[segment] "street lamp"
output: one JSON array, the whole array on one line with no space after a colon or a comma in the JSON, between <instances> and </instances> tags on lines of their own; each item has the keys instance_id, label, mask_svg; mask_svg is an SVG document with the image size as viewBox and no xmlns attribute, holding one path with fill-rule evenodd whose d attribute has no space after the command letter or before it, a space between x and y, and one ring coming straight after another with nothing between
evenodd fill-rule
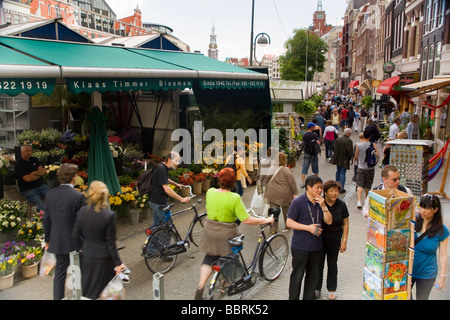
<instances>
[{"instance_id":1,"label":"street lamp","mask_svg":"<svg viewBox=\"0 0 450 320\"><path fill-rule=\"evenodd\" d=\"M255 63L256 62L258 63L256 56L256 46L257 44L263 47L267 45L268 43L270 46L271 41L270 37L268 34L264 33L260 33L255 37L254 42L253 51Z\"/></svg>"}]
</instances>

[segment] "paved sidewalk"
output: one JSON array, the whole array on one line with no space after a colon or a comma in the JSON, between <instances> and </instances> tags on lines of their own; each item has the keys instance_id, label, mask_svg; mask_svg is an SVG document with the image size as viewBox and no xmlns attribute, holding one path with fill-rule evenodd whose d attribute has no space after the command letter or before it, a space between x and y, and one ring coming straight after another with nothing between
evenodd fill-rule
<instances>
[{"instance_id":1,"label":"paved sidewalk","mask_svg":"<svg viewBox=\"0 0 450 320\"><path fill-rule=\"evenodd\" d=\"M361 215L361 210L356 207L357 201L357 197L355 189L355 183L351 181L353 170L347 171L347 180L345 188L348 192L340 197L346 202L350 215L349 219L350 223L349 235L347 251L339 254L338 263L338 277L337 300L361 300L363 289L363 271L365 263L364 258L367 230L367 220ZM289 280L292 269L290 256L285 270L278 279L272 282L261 280L255 289L247 295L246 299L257 300L287 300L288 296ZM323 181L334 178L336 167L325 160L322 153L319 162L319 175ZM433 289L429 300L450 300L450 282L447 280L446 286L443 290L439 290ZM444 218L444 223L450 230L450 201L440 197ZM443 176L443 169L436 178L429 182L429 192L438 190ZM301 167L302 161L300 158L293 172L299 185L301 181ZM327 300L328 292L326 288L326 266L324 272L324 282L321 295L320 300ZM374 186L381 180L381 169L377 167L375 174ZM357 142L357 132L352 133L352 140ZM450 181L447 181L445 191L450 192ZM286 234L290 242L292 236L292 232ZM447 279L449 278L450 274L449 268L447 266ZM450 265L450 250L448 250L448 260ZM415 298L415 293L413 288L413 298ZM299 297L302 298L303 294Z\"/></svg>"}]
</instances>

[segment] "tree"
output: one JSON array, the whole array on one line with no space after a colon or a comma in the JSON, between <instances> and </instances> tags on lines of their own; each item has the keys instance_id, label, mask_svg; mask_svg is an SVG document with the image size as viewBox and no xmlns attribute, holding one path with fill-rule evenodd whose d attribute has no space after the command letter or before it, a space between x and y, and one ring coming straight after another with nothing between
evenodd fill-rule
<instances>
[{"instance_id":1,"label":"tree","mask_svg":"<svg viewBox=\"0 0 450 320\"><path fill-rule=\"evenodd\" d=\"M305 72L306 56L308 59L308 70L307 81L313 81L315 72L321 72L325 71L324 64L326 61L325 53L328 52L328 46L322 39L310 31L296 29L294 33L294 36L285 42L286 54L280 57L281 65L281 76L282 80L305 81ZM306 52L307 42L308 44L307 57Z\"/></svg>"}]
</instances>

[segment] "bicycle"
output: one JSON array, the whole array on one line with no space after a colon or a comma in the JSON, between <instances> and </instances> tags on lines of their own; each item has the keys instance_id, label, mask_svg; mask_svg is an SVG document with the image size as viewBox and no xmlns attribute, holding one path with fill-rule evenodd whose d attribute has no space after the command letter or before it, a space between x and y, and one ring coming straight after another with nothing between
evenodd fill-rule
<instances>
[{"instance_id":1,"label":"bicycle","mask_svg":"<svg viewBox=\"0 0 450 320\"><path fill-rule=\"evenodd\" d=\"M187 251L192 242L197 248L203 234L204 224L204 219L208 213L198 214L195 202L190 208L184 209L174 213L170 212L174 204L170 204L164 208L166 219L163 224L155 227L150 227L145 230L147 237L142 248L142 253L147 267L151 272L164 274L172 269L177 259L178 255ZM180 234L173 222L172 217L194 209L194 215L190 226L184 239L182 239ZM189 185L190 191L190 199L196 197L192 193L192 189ZM201 203L203 199L199 199L196 203Z\"/></svg>"},{"instance_id":2,"label":"bicycle","mask_svg":"<svg viewBox=\"0 0 450 320\"><path fill-rule=\"evenodd\" d=\"M249 266L246 266L242 253L244 234L228 240L233 253L216 261L212 266L213 271L207 291L206 296L207 300L224 300L237 298L237 295L249 289L255 285L259 275L269 281L273 281L278 278L285 268L288 259L289 251L288 241L284 235L280 234L276 234L267 239L264 230L269 224L260 225L260 234L253 258ZM270 208L268 213L276 219L280 213L280 208ZM257 217L261 218L250 209L248 211ZM258 264L259 266L259 274L255 271Z\"/></svg>"}]
</instances>

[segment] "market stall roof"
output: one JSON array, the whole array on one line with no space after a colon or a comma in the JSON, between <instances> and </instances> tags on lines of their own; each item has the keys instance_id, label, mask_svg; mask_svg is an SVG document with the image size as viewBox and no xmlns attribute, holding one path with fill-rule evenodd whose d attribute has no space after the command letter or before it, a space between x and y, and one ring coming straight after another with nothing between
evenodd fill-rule
<instances>
[{"instance_id":1,"label":"market stall roof","mask_svg":"<svg viewBox=\"0 0 450 320\"><path fill-rule=\"evenodd\" d=\"M401 93L400 92L395 90L395 86L398 86L399 82L399 76L394 76L396 77L393 77L383 81L379 86L377 90L377 93L389 95L398 95Z\"/></svg>"},{"instance_id":2,"label":"market stall roof","mask_svg":"<svg viewBox=\"0 0 450 320\"><path fill-rule=\"evenodd\" d=\"M371 86L370 81L371 80L367 79L366 80L362 82L359 86L359 89L362 91L371 91Z\"/></svg>"},{"instance_id":3,"label":"market stall roof","mask_svg":"<svg viewBox=\"0 0 450 320\"><path fill-rule=\"evenodd\" d=\"M350 82L349 87L349 88L353 88L359 85L359 81L358 80L354 80Z\"/></svg>"},{"instance_id":4,"label":"market stall roof","mask_svg":"<svg viewBox=\"0 0 450 320\"><path fill-rule=\"evenodd\" d=\"M303 82L297 81L270 81L270 90L272 102L276 102L295 103L300 102L304 100L303 89Z\"/></svg>"},{"instance_id":5,"label":"market stall roof","mask_svg":"<svg viewBox=\"0 0 450 320\"><path fill-rule=\"evenodd\" d=\"M412 97L416 97L428 92L434 91L447 86L450 86L450 77L439 77L432 79L423 81L407 85L402 86L402 90L409 91L408 96L412 98Z\"/></svg>"},{"instance_id":6,"label":"market stall roof","mask_svg":"<svg viewBox=\"0 0 450 320\"><path fill-rule=\"evenodd\" d=\"M26 55L33 59L38 60L49 66L59 67L60 71L59 76L55 76L54 72L36 72L33 64L27 65L31 69L22 77L39 78L60 78L65 79L69 90L74 93L99 91L140 90L177 89L192 88L192 81L196 80L201 81L203 86L210 88L263 88L267 79L267 75L227 64L204 56L200 54L192 53L128 48L32 39L7 37L0 37L0 47L13 50L19 57ZM0 54L0 80L17 78L16 73L4 71L4 66L11 63ZM0 93L10 93L4 90L0 87Z\"/></svg>"}]
</instances>

